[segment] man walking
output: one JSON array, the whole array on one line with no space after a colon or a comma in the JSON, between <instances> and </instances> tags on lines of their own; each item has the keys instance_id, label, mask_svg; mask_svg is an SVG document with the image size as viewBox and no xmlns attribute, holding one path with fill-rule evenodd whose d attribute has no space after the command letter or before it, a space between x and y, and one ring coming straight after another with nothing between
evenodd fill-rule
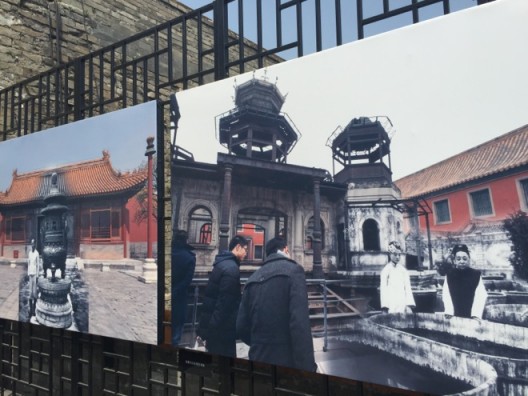
<instances>
[{"instance_id":1,"label":"man walking","mask_svg":"<svg viewBox=\"0 0 528 396\"><path fill-rule=\"evenodd\" d=\"M194 248L187 243L187 231L178 229L175 233L171 261L171 313L172 335L172 345L176 346L180 343L186 317L188 289L194 275L196 260L195 252L193 252Z\"/></svg>"},{"instance_id":2,"label":"man walking","mask_svg":"<svg viewBox=\"0 0 528 396\"><path fill-rule=\"evenodd\" d=\"M290 258L288 246L283 238L277 237L270 240L266 245L266 259L261 268L250 276L244 290L237 320L237 334L244 342L250 346L248 357L252 360L310 371L316 371L312 336L309 318L308 300L305 276L303 268Z\"/></svg>"},{"instance_id":3,"label":"man walking","mask_svg":"<svg viewBox=\"0 0 528 396\"><path fill-rule=\"evenodd\" d=\"M236 321L241 291L239 265L247 253L247 242L245 238L237 235L233 237L228 246L228 251L221 252L216 256L205 291L204 300L197 333L199 337L206 341L206 349L211 353L232 357L236 357Z\"/></svg>"}]
</instances>

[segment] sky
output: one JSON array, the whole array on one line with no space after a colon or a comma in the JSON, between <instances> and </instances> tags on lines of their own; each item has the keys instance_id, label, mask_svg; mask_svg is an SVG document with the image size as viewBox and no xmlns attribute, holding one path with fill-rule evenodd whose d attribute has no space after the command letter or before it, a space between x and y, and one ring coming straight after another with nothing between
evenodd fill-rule
<instances>
[{"instance_id":1,"label":"sky","mask_svg":"<svg viewBox=\"0 0 528 396\"><path fill-rule=\"evenodd\" d=\"M354 116L388 116L394 125L391 135L393 181L397 179L527 124L528 82L528 51L519 51L528 36L528 2L521 0L501 0L416 24L273 66L255 73L255 77L275 82L283 95L287 95L282 111L291 118L302 136L288 159L288 163L326 169L331 172L333 168L330 148L326 147L327 139L336 128L346 126ZM234 87L253 77L252 72L241 76L185 91L177 94L181 115L176 143L194 154L196 161L216 163L216 152L225 152L216 139L215 117L233 108Z\"/></svg>"},{"instance_id":2,"label":"sky","mask_svg":"<svg viewBox=\"0 0 528 396\"><path fill-rule=\"evenodd\" d=\"M11 184L13 171L17 170L18 174L44 169L49 169L77 162L102 158L103 149L109 151L111 164L115 170L123 172L135 169L145 161L146 139L149 135L156 137L157 118L156 102L149 102L140 105L47 130L18 138L0 142L0 192L5 192Z\"/></svg>"},{"instance_id":3,"label":"sky","mask_svg":"<svg viewBox=\"0 0 528 396\"><path fill-rule=\"evenodd\" d=\"M323 48L330 48L336 45L335 30L336 32L335 0L321 0L322 38ZM277 47L276 16L276 2L271 0L262 0L263 44L264 48L273 48ZM304 54L309 54L315 52L315 0L305 0L302 4ZM357 39L357 18L356 1L341 0L341 19L343 39L344 44ZM407 13L365 26L365 37L367 37L408 25L412 23L412 13ZM244 27L244 36L251 41L257 42L256 0L243 0ZM296 40L296 14L293 6L281 11L281 24L283 45ZM238 34L240 32L238 21L239 1L232 1L228 7L228 25L230 29ZM383 9L383 0L363 0L363 13L365 18L380 14ZM420 8L419 15L420 22L443 14L443 4L435 4ZM450 0L450 11L453 12L477 5L475 0ZM179 0L184 4L195 9L210 4L213 0ZM393 9L412 4L412 0L390 0L388 5ZM297 57L297 50L293 49L279 54L286 59L292 59ZM281 0L282 5L288 2L285 0ZM212 13L208 13L208 17L213 18Z\"/></svg>"}]
</instances>

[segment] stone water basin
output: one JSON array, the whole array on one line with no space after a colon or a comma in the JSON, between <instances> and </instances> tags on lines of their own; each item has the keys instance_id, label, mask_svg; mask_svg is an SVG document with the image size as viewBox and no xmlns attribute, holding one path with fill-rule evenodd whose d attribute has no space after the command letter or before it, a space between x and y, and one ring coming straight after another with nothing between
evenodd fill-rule
<instances>
[{"instance_id":1,"label":"stone water basin","mask_svg":"<svg viewBox=\"0 0 528 396\"><path fill-rule=\"evenodd\" d=\"M470 389L454 394L461 395L525 395L523 387L518 388L519 384L505 383L503 377L515 379L518 375L526 375L526 360L514 358L490 356L448 344L435 339L432 334L416 335L416 331L446 333L448 339L460 337L471 339L489 339L501 346L507 338L507 345L520 354L525 347L526 333L496 328L495 325L506 326L494 323L479 323L474 320L459 318L446 319L443 314L417 313L419 314L386 314L376 315L368 319L357 320L350 323L344 332L331 336L331 340L357 342L374 347L400 357L413 364L428 368L438 373L470 385Z\"/></svg>"},{"instance_id":2,"label":"stone water basin","mask_svg":"<svg viewBox=\"0 0 528 396\"><path fill-rule=\"evenodd\" d=\"M451 359L453 354L465 355L464 359L472 358L484 361L491 365L497 373L497 394L502 395L523 396L528 395L528 328L504 323L497 323L486 320L479 321L472 319L453 317L448 319L442 313L432 314L419 314L413 315L378 315L369 319L391 337L402 332L421 340L427 340L431 346L431 351L439 345L447 346L451 351L447 351L441 356L436 357L442 361L443 370L446 374L450 372L455 373L457 378L476 375L469 366L465 367L458 362Z\"/></svg>"}]
</instances>

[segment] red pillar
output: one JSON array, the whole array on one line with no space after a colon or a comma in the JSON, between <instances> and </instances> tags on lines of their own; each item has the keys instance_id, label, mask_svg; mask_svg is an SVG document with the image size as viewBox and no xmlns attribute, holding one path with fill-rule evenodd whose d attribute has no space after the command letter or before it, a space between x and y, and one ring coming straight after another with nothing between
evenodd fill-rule
<instances>
[{"instance_id":1,"label":"red pillar","mask_svg":"<svg viewBox=\"0 0 528 396\"><path fill-rule=\"evenodd\" d=\"M153 167L152 158L155 152L154 143L154 137L147 137L147 146L145 154L148 158L147 175L147 258L153 258L152 247L152 235L151 235L153 208Z\"/></svg>"},{"instance_id":2,"label":"red pillar","mask_svg":"<svg viewBox=\"0 0 528 396\"><path fill-rule=\"evenodd\" d=\"M4 252L5 236L5 219L1 214L0 216L0 248L1 246L0 252L0 256L3 256Z\"/></svg>"}]
</instances>

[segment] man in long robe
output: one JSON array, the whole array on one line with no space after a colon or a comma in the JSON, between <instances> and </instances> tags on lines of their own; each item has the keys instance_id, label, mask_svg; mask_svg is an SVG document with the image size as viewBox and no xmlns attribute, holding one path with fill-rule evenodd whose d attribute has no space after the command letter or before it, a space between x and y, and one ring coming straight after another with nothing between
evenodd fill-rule
<instances>
[{"instance_id":1,"label":"man in long robe","mask_svg":"<svg viewBox=\"0 0 528 396\"><path fill-rule=\"evenodd\" d=\"M442 297L444 305L444 311L447 316L456 316L470 318L481 319L483 314L487 298L487 293L483 283L480 271L470 268L470 256L468 247L464 244L454 245L452 252L454 267L446 276L444 284Z\"/></svg>"},{"instance_id":2,"label":"man in long robe","mask_svg":"<svg viewBox=\"0 0 528 396\"><path fill-rule=\"evenodd\" d=\"M411 287L410 278L409 274L405 267L399 263L402 252L399 242L391 241L388 246L389 258L389 262L383 269L380 276L380 300L382 312L388 313L397 313L412 312L416 306Z\"/></svg>"}]
</instances>

